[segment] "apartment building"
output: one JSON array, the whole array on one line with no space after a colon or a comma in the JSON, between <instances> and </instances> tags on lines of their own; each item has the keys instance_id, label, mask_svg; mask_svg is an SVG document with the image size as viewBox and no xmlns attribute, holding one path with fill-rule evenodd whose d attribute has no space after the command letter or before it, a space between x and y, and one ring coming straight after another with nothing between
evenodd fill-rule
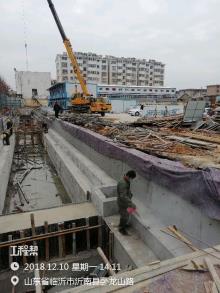
<instances>
[{"instance_id":1,"label":"apartment building","mask_svg":"<svg viewBox=\"0 0 220 293\"><path fill-rule=\"evenodd\" d=\"M150 60L131 58L126 58L122 57L120 58L112 56L105 56L99 55L92 53L88 53L76 52L75 54L81 71L86 81L89 82L103 84L113 84L133 86L164 86L164 75L165 65L162 63L155 60ZM76 82L71 63L65 51L63 54L58 54L55 59L56 64L57 82L66 81L71 81Z\"/></svg>"}]
</instances>

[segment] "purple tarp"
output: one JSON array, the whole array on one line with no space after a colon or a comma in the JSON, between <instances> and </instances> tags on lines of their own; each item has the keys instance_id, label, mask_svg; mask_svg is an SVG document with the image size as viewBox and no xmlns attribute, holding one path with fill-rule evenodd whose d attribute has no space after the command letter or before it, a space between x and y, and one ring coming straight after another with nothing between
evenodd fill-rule
<instances>
[{"instance_id":1,"label":"purple tarp","mask_svg":"<svg viewBox=\"0 0 220 293\"><path fill-rule=\"evenodd\" d=\"M198 207L211 218L220 220L220 169L214 168L209 168L202 170L198 170L186 167L182 163L156 157L134 149L127 148L114 142L110 139L87 129L74 125L70 123L61 121L62 128L81 141L85 143L102 155L129 163L130 167L135 169L138 173L148 180L152 181L163 186Z\"/></svg>"}]
</instances>

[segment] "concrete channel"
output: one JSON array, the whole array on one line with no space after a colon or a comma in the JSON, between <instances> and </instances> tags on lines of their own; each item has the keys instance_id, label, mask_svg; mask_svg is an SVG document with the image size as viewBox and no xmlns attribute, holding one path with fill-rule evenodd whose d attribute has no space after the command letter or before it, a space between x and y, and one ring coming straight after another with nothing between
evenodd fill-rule
<instances>
[{"instance_id":1,"label":"concrete channel","mask_svg":"<svg viewBox=\"0 0 220 293\"><path fill-rule=\"evenodd\" d=\"M143 166L149 166L152 171L155 167L151 156L116 144L110 140L94 132L58 119L54 120L47 118L48 132L42 134L42 148L38 148L34 159L27 155L25 168L29 170L33 168L22 181L22 190L27 196L29 202L18 203L20 198L19 193L12 189L13 183L25 173L14 172L17 167L24 167L24 162L18 166L18 149L16 136L11 137L11 146L0 146L1 198L0 204L1 210L5 215L0 216L0 224L3 228L0 237L0 257L4 274L3 280L6 288L10 285L7 280L10 274L7 270L10 264L9 250L6 241L18 239L24 229L26 237L33 237L33 229L39 235L48 230L59 233L49 242L50 256L46 256L46 242L42 239L38 241L41 252L40 257L41 261L47 261L51 258L59 261L71 256L76 261L79 253L91 251L89 255L81 255L80 261L89 260L90 265L98 265L101 261L94 249L101 245L112 262L119 263L123 270L130 268L139 268L153 262L167 260L191 252L191 248L184 243L162 232L166 227L175 225L179 230L188 232L188 239L198 247L202 249L216 245L220 242L219 230L220 226L218 219L209 215L203 208L182 197L180 188L176 188L175 183L169 187L164 184L164 178L169 175L165 172L159 174L160 178L152 178L151 173L147 173ZM132 226L130 230L131 236L127 237L120 234L117 227L119 220L117 205L117 194L116 190L117 182L129 169L135 169L138 175L132 186L137 212L131 218ZM183 168L167 160L167 168ZM30 219L34 213L35 225L32 229ZM64 236L59 231L69 229L68 235ZM162 159L157 159L156 165L161 165ZM48 288L48 292L53 292L52 288ZM197 192L196 184L193 193ZM81 230L74 232L76 227Z\"/></svg>"}]
</instances>

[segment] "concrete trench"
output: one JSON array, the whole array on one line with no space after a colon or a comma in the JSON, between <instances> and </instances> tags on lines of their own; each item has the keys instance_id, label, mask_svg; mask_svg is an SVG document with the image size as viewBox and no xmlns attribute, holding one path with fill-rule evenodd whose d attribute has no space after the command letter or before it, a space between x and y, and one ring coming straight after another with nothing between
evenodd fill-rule
<instances>
[{"instance_id":1,"label":"concrete trench","mask_svg":"<svg viewBox=\"0 0 220 293\"><path fill-rule=\"evenodd\" d=\"M50 122L49 132L45 136L45 143L50 157L60 175L61 179L74 200L81 201L91 199L99 214L104 217L108 225L115 235L115 241L120 243L114 247L121 251L122 246L125 251L125 255L117 260L123 264L127 254L129 256L126 250L126 240L124 246L123 241L117 231L116 227L119 220L114 218L114 223L111 223L112 216L117 214L116 193L116 188L117 180L122 177L125 172L134 167L134 163L129 165L129 149L126 161L114 158L114 153L110 156L103 155L101 151L100 152L87 142L78 139L74 134L75 133L82 135L87 132L90 136L95 135L98 142L100 136L92 132L66 122L57 120ZM161 230L170 225L175 225L180 229L188 233L187 237L198 247L204 248L218 244L220 240L220 236L219 232L220 224L218 220L211 219L199 208L183 199L172 191L172 186L169 190L160 185L156 184L150 178L148 180L138 173L138 177L132 184L132 191L134 195L134 201L138 208L138 214L133 215L131 220L138 238L155 257L157 259L164 260L190 252L191 249L181 242L161 232ZM131 253L130 259L137 267L138 261L135 261L136 255ZM119 257L124 254L115 252ZM136 151L137 155L141 152Z\"/></svg>"}]
</instances>

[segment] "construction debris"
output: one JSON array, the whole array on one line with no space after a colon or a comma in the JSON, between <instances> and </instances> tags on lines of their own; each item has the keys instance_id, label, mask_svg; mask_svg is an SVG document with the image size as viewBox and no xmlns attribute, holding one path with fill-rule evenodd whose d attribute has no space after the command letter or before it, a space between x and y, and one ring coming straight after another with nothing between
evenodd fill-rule
<instances>
[{"instance_id":1,"label":"construction debris","mask_svg":"<svg viewBox=\"0 0 220 293\"><path fill-rule=\"evenodd\" d=\"M215 121L210 117L208 117L205 121L201 121L197 122L193 130L195 131L197 130L210 131L214 131L218 133L220 133L220 120L216 115ZM219 121L217 120L219 119Z\"/></svg>"},{"instance_id":2,"label":"construction debris","mask_svg":"<svg viewBox=\"0 0 220 293\"><path fill-rule=\"evenodd\" d=\"M148 117L139 118L136 122L132 123L136 126L148 126L165 127L171 127L175 128L181 126L183 117L183 115L174 115L176 116L163 117L146 118Z\"/></svg>"},{"instance_id":3,"label":"construction debris","mask_svg":"<svg viewBox=\"0 0 220 293\"><path fill-rule=\"evenodd\" d=\"M195 123L192 129L183 126L182 123L183 116L179 115L166 117L140 118L135 122L131 123L124 123L115 121L107 117L103 118L98 115L69 113L63 113L60 117L60 119L79 126L87 128L111 139L116 143L130 148L134 148L143 152L163 158L167 158L173 160L178 160L187 166L198 168L215 167L220 169L220 139L218 134L219 124L210 118L208 118L204 121L200 121Z\"/></svg>"}]
</instances>

